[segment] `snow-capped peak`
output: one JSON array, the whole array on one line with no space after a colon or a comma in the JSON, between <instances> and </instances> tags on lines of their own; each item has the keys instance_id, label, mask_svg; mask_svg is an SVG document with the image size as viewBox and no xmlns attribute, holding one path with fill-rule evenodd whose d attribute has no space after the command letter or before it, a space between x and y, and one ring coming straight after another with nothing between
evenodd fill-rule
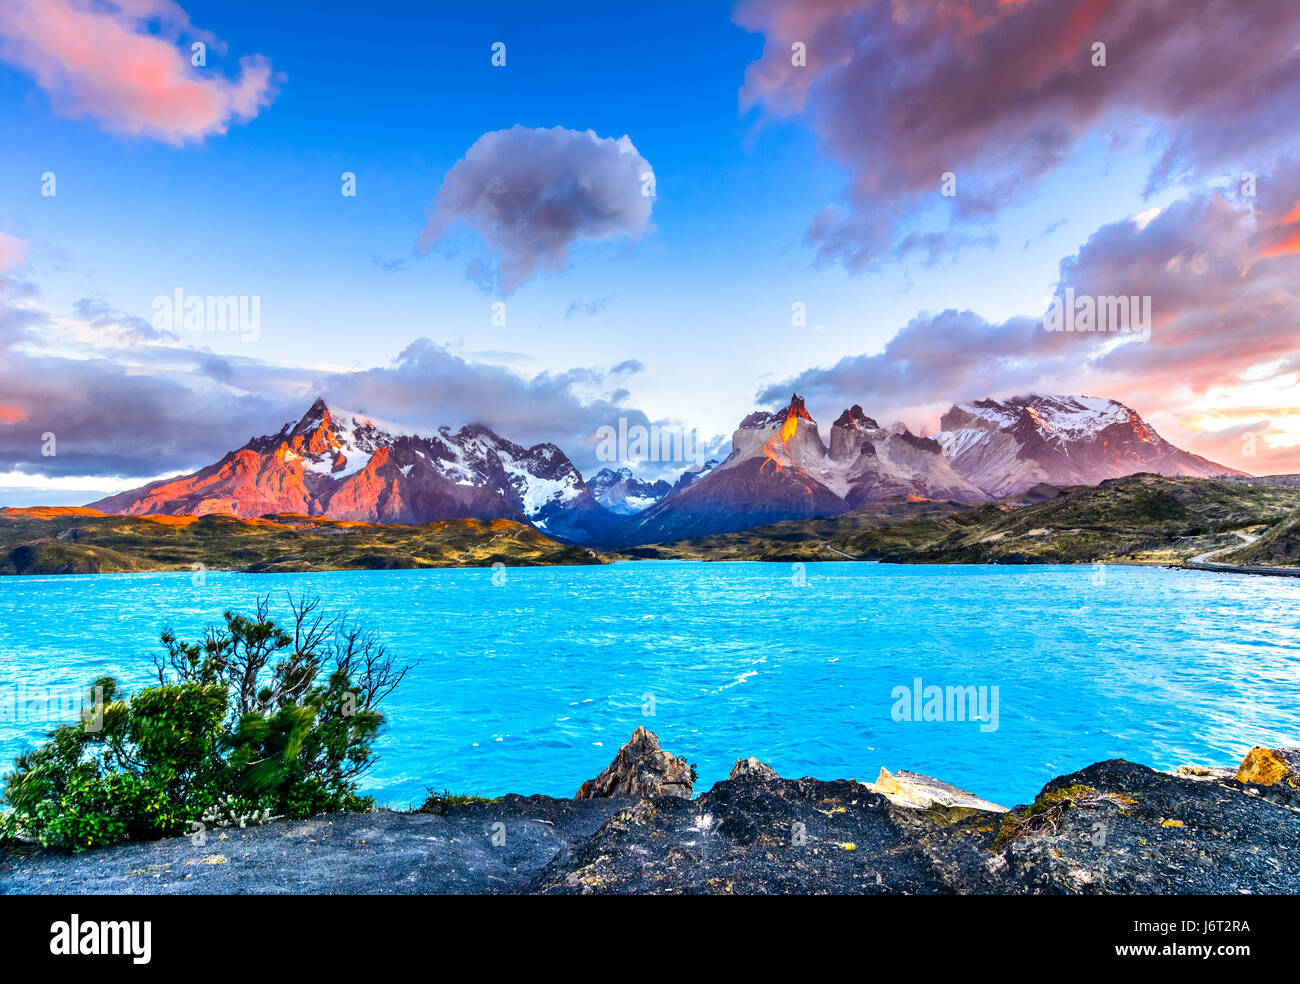
<instances>
[{"instance_id":1,"label":"snow-capped peak","mask_svg":"<svg viewBox=\"0 0 1300 984\"><path fill-rule=\"evenodd\" d=\"M1046 439L1072 440L1095 435L1112 425L1129 423L1142 426L1141 418L1132 410L1116 400L1089 396L1055 395L1043 396L1032 394L999 401L989 399L956 404L945 418L957 411L988 422L1001 429L1015 426L1027 417ZM951 430L945 421L944 430Z\"/></svg>"},{"instance_id":2,"label":"snow-capped peak","mask_svg":"<svg viewBox=\"0 0 1300 984\"><path fill-rule=\"evenodd\" d=\"M942 418L941 431L934 435L955 470L990 494L999 496L1022 491L1040 482L1058 485L1088 484L1141 471L1206 477L1228 473L1232 470L1183 451L1165 441L1133 410L1117 400L1087 396L1030 394L1001 401L989 399L956 404Z\"/></svg>"},{"instance_id":3,"label":"snow-capped peak","mask_svg":"<svg viewBox=\"0 0 1300 984\"><path fill-rule=\"evenodd\" d=\"M287 462L300 464L305 472L339 482L361 471L381 447L391 451L400 445L412 456L418 457L442 477L457 485L490 489L499 493L530 519L538 520L545 512L571 504L586 491L580 473L557 446L548 442L525 448L496 434L486 426L471 423L454 432L447 426L438 427L433 437L424 437L409 428L363 413L331 407L318 398L298 421L286 424L278 434L249 442L249 448L266 453L283 444ZM400 472L409 478L410 470Z\"/></svg>"},{"instance_id":4,"label":"snow-capped peak","mask_svg":"<svg viewBox=\"0 0 1300 984\"><path fill-rule=\"evenodd\" d=\"M586 484L598 502L612 512L621 515L628 515L645 510L659 501L672 491L672 487L666 480L649 481L637 478L634 472L628 467L614 469L606 467L596 472Z\"/></svg>"}]
</instances>

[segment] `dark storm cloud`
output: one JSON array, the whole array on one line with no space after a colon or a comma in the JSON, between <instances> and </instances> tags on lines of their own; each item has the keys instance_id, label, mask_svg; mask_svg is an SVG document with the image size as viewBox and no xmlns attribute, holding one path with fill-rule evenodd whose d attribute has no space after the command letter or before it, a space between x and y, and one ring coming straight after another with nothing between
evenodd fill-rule
<instances>
[{"instance_id":1,"label":"dark storm cloud","mask_svg":"<svg viewBox=\"0 0 1300 984\"><path fill-rule=\"evenodd\" d=\"M0 427L0 471L18 470L48 476L81 475L145 477L210 463L254 434L276 429L289 409L287 402L257 394L235 393L224 387L204 386L186 375L138 373L107 358L72 359L10 351L0 357L0 404L19 409L22 418ZM46 433L55 435L54 456L43 455Z\"/></svg>"}]
</instances>

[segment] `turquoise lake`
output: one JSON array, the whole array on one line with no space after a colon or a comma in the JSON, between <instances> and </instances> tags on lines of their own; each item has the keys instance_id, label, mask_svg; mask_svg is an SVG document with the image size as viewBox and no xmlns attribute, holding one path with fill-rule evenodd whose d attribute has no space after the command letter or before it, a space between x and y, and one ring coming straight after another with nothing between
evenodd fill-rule
<instances>
[{"instance_id":1,"label":"turquoise lake","mask_svg":"<svg viewBox=\"0 0 1300 984\"><path fill-rule=\"evenodd\" d=\"M366 787L387 805L419 803L429 787L489 795L512 792L568 796L605 766L638 724L658 733L665 748L698 765L700 792L726 776L738 756L756 755L788 777L875 779L881 766L929 773L1008 806L1029 801L1049 778L1116 756L1167 769L1183 763L1235 764L1251 745L1300 742L1300 580L1132 567L899 566L845 562L812 564L641 562L600 567L510 568L497 585L488 569L267 575L211 573L197 586L189 573L0 578L0 688L74 687L111 673L133 688L149 683L164 624L193 639L226 609L246 610L264 593L283 615L285 592L312 594L374 628L402 660L419 664L385 706L390 720ZM897 687L910 695L918 678L927 686L997 688L997 724L967 720L898 720ZM14 753L48 729L44 722L13 719L0 709L0 750L6 772Z\"/></svg>"}]
</instances>

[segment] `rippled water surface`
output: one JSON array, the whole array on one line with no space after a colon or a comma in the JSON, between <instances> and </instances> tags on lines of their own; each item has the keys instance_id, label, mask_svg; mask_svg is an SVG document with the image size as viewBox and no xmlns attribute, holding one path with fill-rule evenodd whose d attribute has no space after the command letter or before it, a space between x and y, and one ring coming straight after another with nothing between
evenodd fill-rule
<instances>
[{"instance_id":1,"label":"rippled water surface","mask_svg":"<svg viewBox=\"0 0 1300 984\"><path fill-rule=\"evenodd\" d=\"M484 794L512 792L568 795L603 767L637 724L658 732L665 747L698 764L701 791L726 775L737 756L755 754L787 776L874 779L881 765L933 774L1008 805L1030 800L1047 779L1103 758L1122 757L1164 768L1187 762L1234 763L1251 744L1300 740L1300 580L1139 568L1041 567L905 566L846 563L808 564L802 572L779 564L642 562L609 566L510 569L499 586L488 569L279 575L208 574L202 587L183 574L0 578L0 686L80 685L108 672L137 687L148 681L162 626L171 623L182 637L195 636L226 608L245 609L268 591L281 612L285 591L312 593L374 626L402 659L420 662L387 706L390 720L369 785L384 803L419 802L428 786ZM979 721L895 721L894 688L912 689L916 678L929 685L997 688L997 730L982 730ZM46 729L39 721L14 721L0 708L0 752L5 763Z\"/></svg>"}]
</instances>

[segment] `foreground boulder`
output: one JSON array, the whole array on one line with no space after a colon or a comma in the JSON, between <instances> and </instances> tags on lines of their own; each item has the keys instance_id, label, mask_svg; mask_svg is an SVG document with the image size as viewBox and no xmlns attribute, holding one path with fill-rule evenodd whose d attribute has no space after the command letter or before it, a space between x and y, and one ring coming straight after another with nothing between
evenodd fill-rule
<instances>
[{"instance_id":1,"label":"foreground boulder","mask_svg":"<svg viewBox=\"0 0 1300 984\"><path fill-rule=\"evenodd\" d=\"M1006 808L981 798L964 789L928 776L903 770L894 773L882 768L875 784L863 784L869 789L884 795L897 805L932 812L948 820L955 820L981 813L1007 813Z\"/></svg>"},{"instance_id":2,"label":"foreground boulder","mask_svg":"<svg viewBox=\"0 0 1300 984\"><path fill-rule=\"evenodd\" d=\"M690 799L693 791L692 769L688 761L665 752L660 748L657 735L639 726L624 746L619 750L611 764L596 777L583 783L574 799L625 797L649 798L666 796Z\"/></svg>"},{"instance_id":3,"label":"foreground boulder","mask_svg":"<svg viewBox=\"0 0 1300 984\"><path fill-rule=\"evenodd\" d=\"M1295 788L1300 788L1300 747L1284 747L1272 749L1256 746L1248 752L1235 776L1238 782L1272 786L1280 783Z\"/></svg>"},{"instance_id":4,"label":"foreground boulder","mask_svg":"<svg viewBox=\"0 0 1300 984\"><path fill-rule=\"evenodd\" d=\"M729 780L735 780L742 777L750 777L762 779L773 778L780 778L773 768L762 762L757 757L751 756L736 761L729 775Z\"/></svg>"},{"instance_id":5,"label":"foreground boulder","mask_svg":"<svg viewBox=\"0 0 1300 984\"><path fill-rule=\"evenodd\" d=\"M1181 777L1200 780L1230 780L1236 778L1237 768L1208 766L1193 764L1185 764L1177 767L1174 774Z\"/></svg>"}]
</instances>

